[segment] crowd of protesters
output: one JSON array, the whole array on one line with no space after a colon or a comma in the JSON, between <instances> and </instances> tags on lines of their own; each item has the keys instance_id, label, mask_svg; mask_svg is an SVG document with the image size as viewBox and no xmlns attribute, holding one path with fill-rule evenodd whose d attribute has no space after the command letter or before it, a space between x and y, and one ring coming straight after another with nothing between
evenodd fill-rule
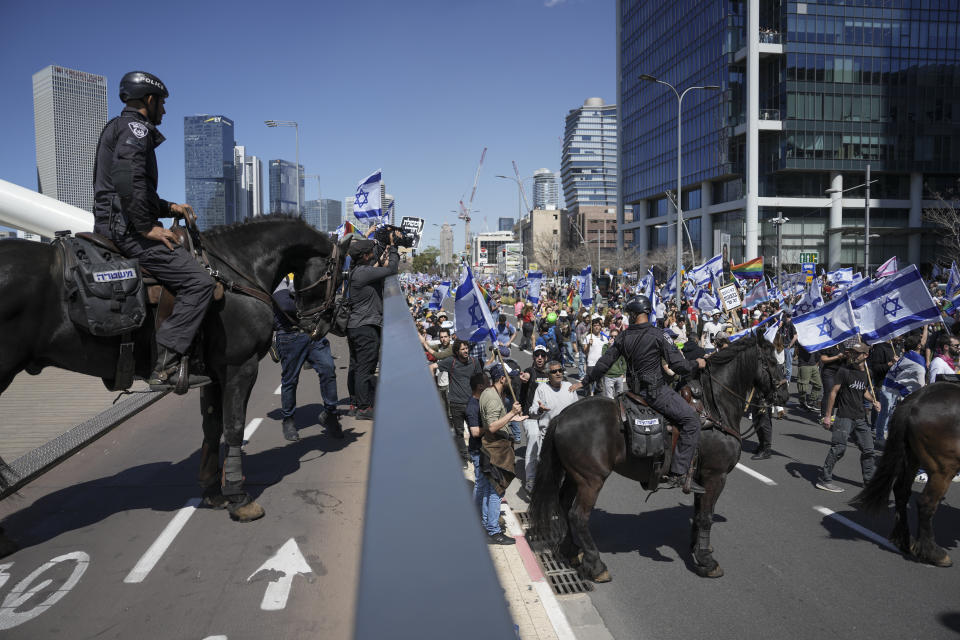
<instances>
[{"instance_id":1,"label":"crowd of protesters","mask_svg":"<svg viewBox=\"0 0 960 640\"><path fill-rule=\"evenodd\" d=\"M433 283L405 283L410 309L417 321L420 338L448 412L451 432L466 469L473 464L477 507L492 544L513 544L498 523L499 501L516 465L524 499L533 489L540 446L550 420L581 397L598 394L613 398L627 389L628 365L622 357L598 381L572 392L570 382L583 380L631 321L622 309L639 291L636 282L623 281L602 293L594 287L592 306L584 304L577 284L558 281L543 285L536 303L526 300L525 291L496 279L485 282L497 337L475 344L458 339L446 311L427 309ZM708 357L754 326L765 325L775 314L780 322L772 344L792 401L769 410L755 403L744 410L757 428L759 443L751 459L770 459L776 421L786 417L788 408L833 432L816 485L821 490L836 492L845 490L833 483L833 468L843 456L851 435L859 448L864 484L872 477L875 459L882 451L890 415L900 400L926 383L955 377L960 371L960 341L951 329L960 327L946 312L943 321L870 346L856 340L811 353L799 343L791 312L802 295L780 296L748 307L698 309L692 296L682 295L680 304L660 286L655 301L655 322L687 360ZM822 274L817 277L825 302L840 290ZM511 355L514 348L532 355L533 365L523 370ZM952 312L939 284L929 284L934 301ZM718 284L733 282L728 270ZM922 469L915 481L926 482Z\"/></svg>"}]
</instances>

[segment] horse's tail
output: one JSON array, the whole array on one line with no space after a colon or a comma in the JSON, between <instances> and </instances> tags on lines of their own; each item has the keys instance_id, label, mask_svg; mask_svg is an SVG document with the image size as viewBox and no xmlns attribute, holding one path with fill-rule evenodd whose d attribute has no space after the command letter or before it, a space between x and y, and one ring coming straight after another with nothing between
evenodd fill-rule
<instances>
[{"instance_id":1,"label":"horse's tail","mask_svg":"<svg viewBox=\"0 0 960 640\"><path fill-rule=\"evenodd\" d=\"M851 500L850 504L869 512L881 512L887 508L891 490L895 482L904 474L908 473L907 464L906 436L911 407L904 401L896 409L890 419L887 438L882 457L872 478L859 494Z\"/></svg>"},{"instance_id":2,"label":"horse's tail","mask_svg":"<svg viewBox=\"0 0 960 640\"><path fill-rule=\"evenodd\" d=\"M568 526L567 516L560 507L560 491L563 469L555 444L555 437L557 422L556 418L551 421L542 443L536 474L534 487L528 512L532 532L543 541L552 540L554 545L566 537Z\"/></svg>"}]
</instances>

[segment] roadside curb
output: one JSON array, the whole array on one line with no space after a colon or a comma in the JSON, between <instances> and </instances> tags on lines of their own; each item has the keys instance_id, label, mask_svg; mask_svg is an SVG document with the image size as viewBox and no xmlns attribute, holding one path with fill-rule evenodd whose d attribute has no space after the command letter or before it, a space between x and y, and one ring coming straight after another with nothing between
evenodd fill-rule
<instances>
[{"instance_id":1,"label":"roadside curb","mask_svg":"<svg viewBox=\"0 0 960 640\"><path fill-rule=\"evenodd\" d=\"M149 406L166 395L168 391L147 392L138 392L87 420L73 427L63 434L23 455L5 467L0 467L0 473L9 487L0 492L1 499L15 492L62 461Z\"/></svg>"}]
</instances>

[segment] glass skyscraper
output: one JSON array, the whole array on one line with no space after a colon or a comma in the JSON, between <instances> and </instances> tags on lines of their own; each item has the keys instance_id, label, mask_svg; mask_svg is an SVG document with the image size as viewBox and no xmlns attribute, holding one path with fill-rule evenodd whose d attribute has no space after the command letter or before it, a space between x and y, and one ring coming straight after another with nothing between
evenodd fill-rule
<instances>
[{"instance_id":1,"label":"glass skyscraper","mask_svg":"<svg viewBox=\"0 0 960 640\"><path fill-rule=\"evenodd\" d=\"M546 168L542 168L535 171L533 176L534 180L533 209L560 209L559 196L559 191L555 173Z\"/></svg>"},{"instance_id":2,"label":"glass skyscraper","mask_svg":"<svg viewBox=\"0 0 960 640\"><path fill-rule=\"evenodd\" d=\"M641 252L674 242L674 228L655 227L671 220L673 210L664 192L676 189L677 98L668 87L639 79L645 73L674 85L680 91L695 85L719 85L719 91L695 90L684 95L682 117L682 205L693 242L706 256L721 252L713 238L730 237L730 256L735 262L762 255L770 266L776 257L776 229L769 219L785 215L783 261L787 266L813 261L829 266L862 265L864 246L864 181L868 164L871 172L870 261L873 266L894 255L920 265L935 260L937 231L923 223L923 211L958 180L960 170L960 5L954 0L826 0L799 2L792 0L679 0L671 4L652 0L618 0L618 101L622 112L621 182L624 204L634 204L632 215L621 223L619 230L636 230L634 246Z\"/></svg>"},{"instance_id":3,"label":"glass skyscraper","mask_svg":"<svg viewBox=\"0 0 960 640\"><path fill-rule=\"evenodd\" d=\"M329 232L334 232L343 221L342 208L342 202L335 199L321 199L321 218L323 225L322 230Z\"/></svg>"},{"instance_id":4,"label":"glass skyscraper","mask_svg":"<svg viewBox=\"0 0 960 640\"><path fill-rule=\"evenodd\" d=\"M262 161L257 156L247 155L245 146L237 145L234 151L235 182L236 192L236 220L240 221L257 216L263 215L263 194Z\"/></svg>"},{"instance_id":5,"label":"glass skyscraper","mask_svg":"<svg viewBox=\"0 0 960 640\"><path fill-rule=\"evenodd\" d=\"M100 134L107 121L108 111L106 77L57 66L47 66L33 75L33 85L38 192L90 212L93 207L93 170L95 153Z\"/></svg>"},{"instance_id":6,"label":"glass skyscraper","mask_svg":"<svg viewBox=\"0 0 960 640\"><path fill-rule=\"evenodd\" d=\"M235 143L233 121L224 116L204 114L184 117L184 160L186 201L195 209L200 230L206 230L218 225L229 224L237 221L234 152Z\"/></svg>"},{"instance_id":7,"label":"glass skyscraper","mask_svg":"<svg viewBox=\"0 0 960 640\"><path fill-rule=\"evenodd\" d=\"M269 161L269 196L270 204L269 213L278 214L299 215L297 211L298 197L296 188L298 169L295 163L280 159ZM304 192L303 170L301 165L299 169L299 203L305 203Z\"/></svg>"}]
</instances>

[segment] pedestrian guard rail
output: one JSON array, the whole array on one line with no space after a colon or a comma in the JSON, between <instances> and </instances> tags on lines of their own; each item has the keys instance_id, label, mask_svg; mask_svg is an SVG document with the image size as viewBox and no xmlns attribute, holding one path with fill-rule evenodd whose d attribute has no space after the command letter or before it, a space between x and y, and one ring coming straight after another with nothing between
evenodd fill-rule
<instances>
[{"instance_id":1,"label":"pedestrian guard rail","mask_svg":"<svg viewBox=\"0 0 960 640\"><path fill-rule=\"evenodd\" d=\"M416 329L395 275L385 281L381 358L376 400L355 623L355 637L361 639L435 638L480 639L515 637L513 627L470 493L471 484L464 478L436 387L426 362Z\"/></svg>"}]
</instances>

